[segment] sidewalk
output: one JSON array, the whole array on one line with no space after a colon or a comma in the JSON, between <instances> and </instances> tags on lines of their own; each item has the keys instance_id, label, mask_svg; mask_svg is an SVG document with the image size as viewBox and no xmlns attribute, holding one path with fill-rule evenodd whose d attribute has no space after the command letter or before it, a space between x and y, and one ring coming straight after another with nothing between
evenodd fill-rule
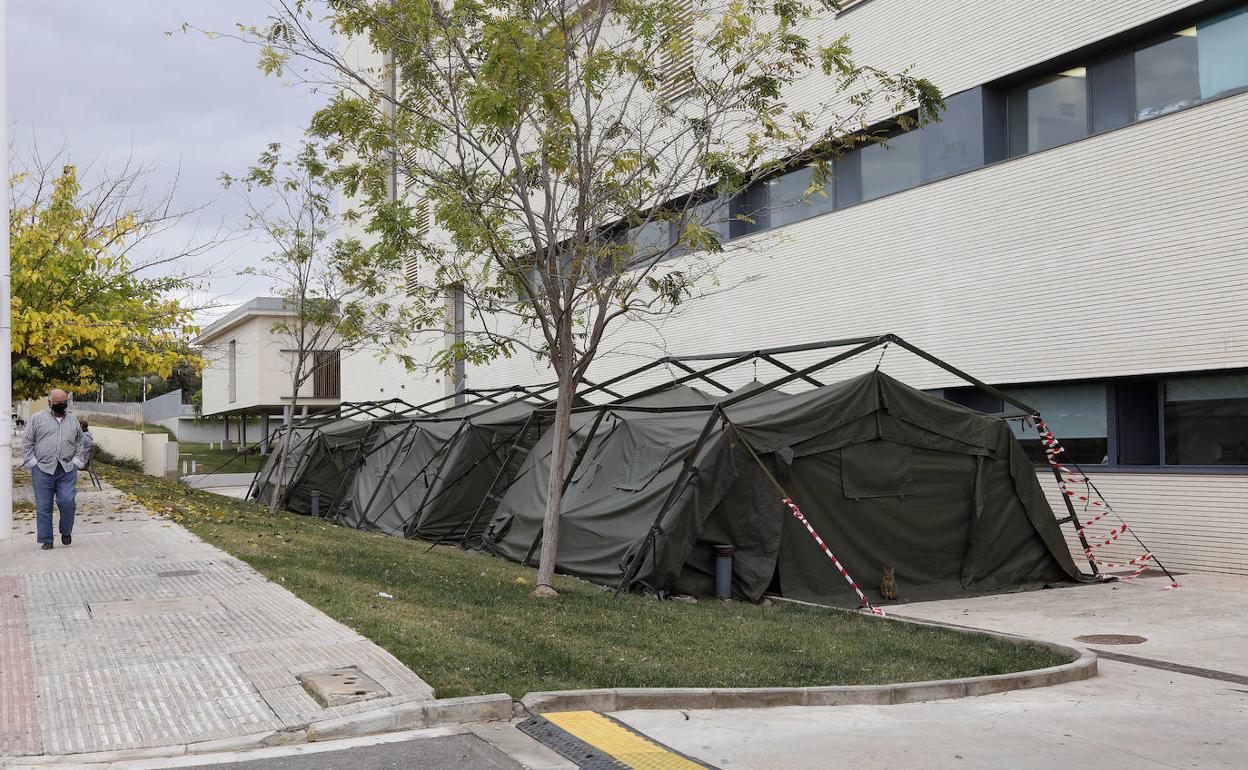
<instances>
[{"instance_id":1,"label":"sidewalk","mask_svg":"<svg viewBox=\"0 0 1248 770\"><path fill-rule=\"evenodd\" d=\"M434 697L431 688L386 651L310 606L243 563L146 510L107 484L103 492L80 488L73 545L42 552L35 544L33 513L17 512L14 538L0 543L0 756L51 755L177 745L302 727L312 722ZM296 674L354 665L384 688L384 696L325 709L304 690ZM29 499L29 488L14 490L17 499Z\"/></svg>"}]
</instances>

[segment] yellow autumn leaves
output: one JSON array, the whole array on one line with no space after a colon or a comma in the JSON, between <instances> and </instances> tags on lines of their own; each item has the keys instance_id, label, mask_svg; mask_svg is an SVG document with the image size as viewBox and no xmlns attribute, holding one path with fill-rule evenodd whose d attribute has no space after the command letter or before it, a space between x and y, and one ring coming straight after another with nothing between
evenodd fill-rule
<instances>
[{"instance_id":1,"label":"yellow autumn leaves","mask_svg":"<svg viewBox=\"0 0 1248 770\"><path fill-rule=\"evenodd\" d=\"M126 258L130 247L145 236L147 227L135 214L126 212L101 222L101 212L81 197L81 187L74 166L67 166L41 190L43 195L19 197L10 214L14 397L36 397L54 386L80 392L92 390L102 382L146 374L168 376L174 367L191 359L188 343L195 330L190 311L170 294L189 285L183 278L143 277ZM24 177L11 179L11 188L21 186Z\"/></svg>"}]
</instances>

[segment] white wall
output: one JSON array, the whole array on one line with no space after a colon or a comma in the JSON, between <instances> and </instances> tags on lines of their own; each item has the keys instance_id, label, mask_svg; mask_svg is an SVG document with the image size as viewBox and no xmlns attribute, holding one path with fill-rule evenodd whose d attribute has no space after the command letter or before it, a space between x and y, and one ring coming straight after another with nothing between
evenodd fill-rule
<instances>
[{"instance_id":1,"label":"white wall","mask_svg":"<svg viewBox=\"0 0 1248 770\"><path fill-rule=\"evenodd\" d=\"M203 341L203 414L208 415L267 406L280 413L282 404L288 403L291 390L290 382L295 356L290 350L294 344L283 335L274 334L272 328L281 316L256 314L249 316L225 330ZM236 400L229 400L229 344L235 341L236 377ZM336 400L313 400L314 384L310 377L299 389L299 398L315 405L330 403Z\"/></svg>"},{"instance_id":2,"label":"white wall","mask_svg":"<svg viewBox=\"0 0 1248 770\"><path fill-rule=\"evenodd\" d=\"M1248 476L1233 474L1162 474L1097 472L1089 476L1112 506L1166 567L1172 570L1248 574L1248 518L1245 514L1244 501L1248 499ZM1117 542L1094 551L1101 561L1127 560L1143 555L1139 545L1128 535L1122 535ZM1058 518L1067 516L1055 479L1047 469L1036 473ZM1063 529L1077 562L1087 567L1072 527L1065 525ZM1108 539L1109 517L1088 528L1089 541L1099 534L1101 541Z\"/></svg>"},{"instance_id":3,"label":"white wall","mask_svg":"<svg viewBox=\"0 0 1248 770\"><path fill-rule=\"evenodd\" d=\"M617 355L594 369L598 378L659 354L733 350L893 331L987 381L1008 383L1248 366L1248 316L1243 310L1248 284L1248 228L1244 224L1248 166L1248 95L1240 95L1062 147L1005 162L773 231L761 237L761 252L736 254L719 273L726 290L667 319L622 325L605 346ZM483 387L544 381L550 375L521 354L468 372L469 386ZM344 369L344 400L374 398L382 385L402 381L396 367L378 367L362 357ZM890 352L883 368L920 388L955 384L949 376ZM428 379L408 386L436 398L442 388ZM1178 154L1182 162L1158 162Z\"/></svg>"},{"instance_id":4,"label":"white wall","mask_svg":"<svg viewBox=\"0 0 1248 770\"><path fill-rule=\"evenodd\" d=\"M96 445L119 459L126 459L141 462L143 458L143 434L139 431L98 426L89 429Z\"/></svg>"}]
</instances>

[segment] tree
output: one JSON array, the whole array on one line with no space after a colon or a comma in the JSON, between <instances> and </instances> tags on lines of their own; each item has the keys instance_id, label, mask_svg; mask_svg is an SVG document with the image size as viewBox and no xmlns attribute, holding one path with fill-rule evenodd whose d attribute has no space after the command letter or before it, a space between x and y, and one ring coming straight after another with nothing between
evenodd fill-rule
<instances>
[{"instance_id":1,"label":"tree","mask_svg":"<svg viewBox=\"0 0 1248 770\"><path fill-rule=\"evenodd\" d=\"M247 227L267 240L274 247L263 266L248 268L247 273L268 278L276 295L283 299L288 315L273 324L272 331L289 356L287 362L291 391L289 415L296 414L300 389L321 370L337 364L344 355L367 350L385 350L403 346L412 332L414 318L407 308L384 301L390 287L383 277L395 269L386 253L360 249L352 240L337 240L337 221L333 212L334 189L315 145L305 144L297 154L286 159L279 144L272 144L262 153L256 165L240 177L222 175L225 186L239 185L243 189L248 211ZM288 424L282 440L270 512L275 514L285 494L286 467L295 430Z\"/></svg>"},{"instance_id":2,"label":"tree","mask_svg":"<svg viewBox=\"0 0 1248 770\"><path fill-rule=\"evenodd\" d=\"M10 225L12 299L12 364L14 397L35 398L54 387L81 393L97 390L100 384L153 373L166 378L178 365L198 366L198 357L191 352L190 341L197 331L192 318L195 309L182 298L198 284L193 276L169 272L188 260L203 254L220 241L210 238L170 251L156 249L151 243L178 225L192 212L172 207L173 189L153 200L148 197L146 181L151 169L128 165L89 188L83 186L75 165L64 165L59 172L37 158L9 181L13 192Z\"/></svg>"},{"instance_id":3,"label":"tree","mask_svg":"<svg viewBox=\"0 0 1248 770\"><path fill-rule=\"evenodd\" d=\"M328 0L332 29L387 56L380 72L319 41L308 0L277 0L266 25L242 28L240 37L260 47L260 65L266 71L337 86L337 96L311 120L311 133L325 143L332 176L352 202L343 216L362 225L373 241L356 248L418 265L420 280L407 288L413 313L431 326L439 322L448 293L464 295L474 327L435 361L446 369L459 359L477 364L524 348L548 363L559 383L554 413L552 458L536 594L555 595L552 587L573 396L601 349L606 329L624 319L660 314L716 288L715 269L725 256L726 227L747 225L761 212L740 206L752 184L784 169L811 166L810 195L823 195L832 157L847 147L884 138L866 126L873 109L902 115L901 128L934 117L941 106L940 93L926 80L855 63L846 38L817 42L804 34L816 15L838 10L833 0L586 0ZM824 97L790 105L792 89L811 76L828 84ZM427 205L443 237L420 240L411 237Z\"/></svg>"}]
</instances>

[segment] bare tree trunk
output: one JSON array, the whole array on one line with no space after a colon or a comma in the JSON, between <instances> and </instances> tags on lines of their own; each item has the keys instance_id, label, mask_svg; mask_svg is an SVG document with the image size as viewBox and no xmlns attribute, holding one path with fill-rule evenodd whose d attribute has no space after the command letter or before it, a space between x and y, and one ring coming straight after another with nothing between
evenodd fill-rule
<instances>
[{"instance_id":1,"label":"bare tree trunk","mask_svg":"<svg viewBox=\"0 0 1248 770\"><path fill-rule=\"evenodd\" d=\"M272 497L269 506L270 515L276 514L285 492L285 471L287 466L294 430L298 391L302 374L302 356L300 356L292 380L292 395L290 405L289 419L286 432L282 442L281 455L278 460L277 479Z\"/></svg>"},{"instance_id":2,"label":"bare tree trunk","mask_svg":"<svg viewBox=\"0 0 1248 770\"><path fill-rule=\"evenodd\" d=\"M570 433L570 416L577 385L573 377L574 367L565 360L557 372L560 382L556 404L550 472L548 483L547 502L543 520L542 539L537 579L534 596L558 596L551 584L555 569L562 502L563 484Z\"/></svg>"}]
</instances>

